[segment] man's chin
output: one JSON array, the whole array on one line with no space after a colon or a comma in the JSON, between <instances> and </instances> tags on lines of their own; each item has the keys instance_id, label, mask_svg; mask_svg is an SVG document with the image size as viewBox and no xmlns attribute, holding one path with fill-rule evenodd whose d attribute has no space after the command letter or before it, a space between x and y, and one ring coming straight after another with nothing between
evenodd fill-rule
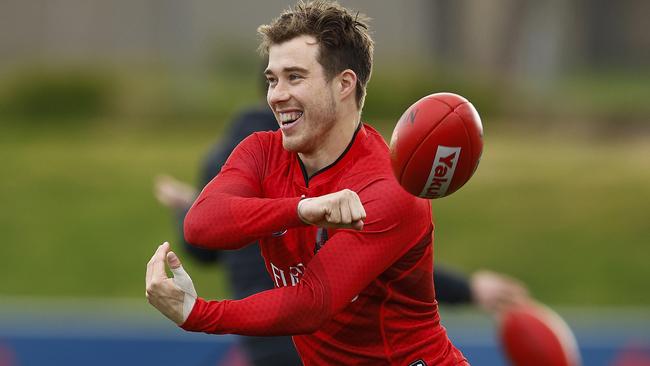
<instances>
[{"instance_id":1,"label":"man's chin","mask_svg":"<svg viewBox=\"0 0 650 366\"><path fill-rule=\"evenodd\" d=\"M300 144L293 138L288 137L283 133L282 137L282 141L283 147L286 150L290 152L299 152L300 148Z\"/></svg>"}]
</instances>

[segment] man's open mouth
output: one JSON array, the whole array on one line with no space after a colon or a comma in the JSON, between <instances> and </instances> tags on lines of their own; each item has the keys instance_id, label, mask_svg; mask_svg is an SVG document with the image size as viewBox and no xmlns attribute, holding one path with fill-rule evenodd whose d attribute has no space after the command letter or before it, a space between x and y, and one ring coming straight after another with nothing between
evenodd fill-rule
<instances>
[{"instance_id":1,"label":"man's open mouth","mask_svg":"<svg viewBox=\"0 0 650 366\"><path fill-rule=\"evenodd\" d=\"M303 114L304 113L300 111L297 111L293 112L285 112L279 113L279 117L282 127L288 127L296 122Z\"/></svg>"}]
</instances>

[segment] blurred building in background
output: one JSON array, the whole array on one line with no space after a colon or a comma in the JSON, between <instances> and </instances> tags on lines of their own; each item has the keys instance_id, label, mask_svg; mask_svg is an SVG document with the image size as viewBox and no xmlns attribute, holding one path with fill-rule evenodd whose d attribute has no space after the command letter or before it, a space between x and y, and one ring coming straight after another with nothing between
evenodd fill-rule
<instances>
[{"instance_id":1,"label":"blurred building in background","mask_svg":"<svg viewBox=\"0 0 650 366\"><path fill-rule=\"evenodd\" d=\"M650 3L643 0L608 1L604 0L551 0L542 2L530 0L415 0L401 1L343 0L343 4L370 15L376 45L375 70L365 114L372 119L393 119L413 100L433 91L456 91L471 99L483 115L511 121L537 119L551 121L569 117L595 135L624 134L641 130L649 131L647 97L650 92L644 81L650 79L650 37L645 16L650 13ZM244 81L259 64L256 28L295 2L291 0L253 1L164 0L116 1L85 0L5 0L0 3L0 111L25 110L27 104L43 111L53 110L47 103L68 106L79 94L96 95L95 105L85 108L115 115L146 115L212 118L224 118L223 110L237 102L214 94L229 95L223 82L213 85L212 95L207 97L205 78L218 72ZM160 73L150 79L193 78L195 83L175 80L165 85L158 85L148 80L138 86L128 85L120 89L102 80L102 75L82 75L76 79L57 71L79 68L109 70L122 76L112 80L138 80L139 75L155 70ZM70 97L61 96L60 102L42 102L42 95L58 94L56 89L66 89ZM395 86L394 94L379 92L390 90L385 86ZM79 91L61 85L66 80ZM31 78L33 73L44 70L46 74Z\"/></svg>"},{"instance_id":2,"label":"blurred building in background","mask_svg":"<svg viewBox=\"0 0 650 366\"><path fill-rule=\"evenodd\" d=\"M644 0L609 1L605 0L553 0L540 2L531 0L421 0L395 1L349 0L341 3L372 15L377 45L377 63L384 58L408 61L415 59L434 60L491 73L510 75L518 73L546 78L569 66L582 65L605 67L647 67L650 63L650 34L647 30L647 16L650 12L650 3ZM75 0L3 0L0 4L0 65L4 68L18 64L50 61L65 62L135 63L161 62L193 67L201 65L220 44L239 44L245 48L254 48L256 44L256 27L294 2L285 0L258 1L158 0L127 1Z\"/></svg>"}]
</instances>

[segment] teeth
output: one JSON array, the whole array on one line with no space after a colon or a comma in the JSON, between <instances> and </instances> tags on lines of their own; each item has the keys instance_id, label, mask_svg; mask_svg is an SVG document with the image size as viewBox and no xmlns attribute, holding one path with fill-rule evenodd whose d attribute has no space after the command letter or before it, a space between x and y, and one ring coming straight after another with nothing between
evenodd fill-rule
<instances>
[{"instance_id":1,"label":"teeth","mask_svg":"<svg viewBox=\"0 0 650 366\"><path fill-rule=\"evenodd\" d=\"M303 113L301 112L288 112L286 113L279 113L279 118L282 123L292 122L296 120L301 117Z\"/></svg>"}]
</instances>

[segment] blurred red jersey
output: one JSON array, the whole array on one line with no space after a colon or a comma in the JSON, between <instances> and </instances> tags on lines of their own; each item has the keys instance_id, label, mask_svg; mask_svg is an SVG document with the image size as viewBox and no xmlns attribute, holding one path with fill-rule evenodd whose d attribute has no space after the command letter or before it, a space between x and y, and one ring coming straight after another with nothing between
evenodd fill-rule
<instances>
[{"instance_id":1,"label":"blurred red jersey","mask_svg":"<svg viewBox=\"0 0 650 366\"><path fill-rule=\"evenodd\" d=\"M186 217L185 230L188 242L214 249L234 249L259 239L266 266L276 288L239 300L209 301L198 299L188 319L182 326L185 330L248 335L293 335L296 347L305 365L463 365L466 359L451 343L440 323L433 285L433 252L430 202L407 194L393 177L386 142L373 128L363 124L356 132L349 146L337 161L308 178L298 155L283 149L281 131L255 133L242 142L233 153L219 175L206 186ZM363 230L325 229L303 224L297 214L297 205L301 197L315 197L343 190L350 189L359 195L367 215Z\"/></svg>"}]
</instances>

